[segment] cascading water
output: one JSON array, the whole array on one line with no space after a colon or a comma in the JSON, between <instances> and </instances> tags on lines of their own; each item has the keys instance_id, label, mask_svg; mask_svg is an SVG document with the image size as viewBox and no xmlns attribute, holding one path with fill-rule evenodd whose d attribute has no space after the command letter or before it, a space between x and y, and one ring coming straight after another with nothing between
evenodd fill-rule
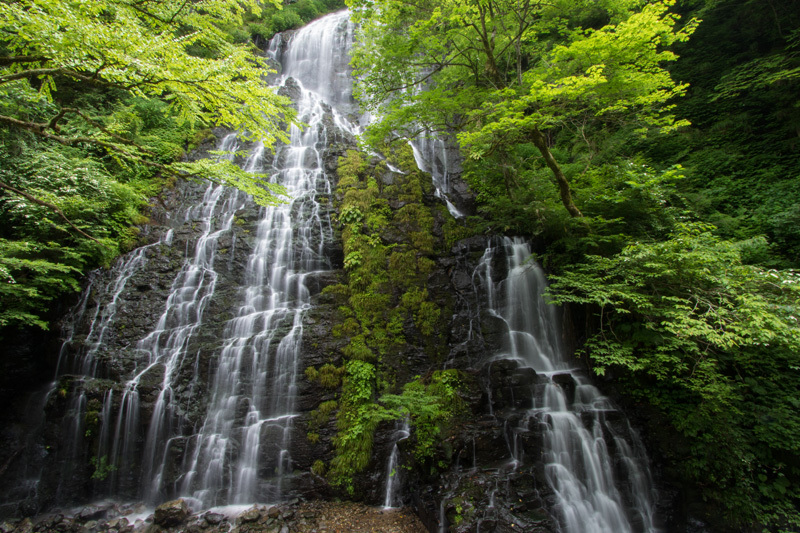
<instances>
[{"instance_id":1,"label":"cascading water","mask_svg":"<svg viewBox=\"0 0 800 533\"><path fill-rule=\"evenodd\" d=\"M610 401L565 360L561 344L557 307L546 304L543 296L546 285L543 270L530 259L531 253L527 244L520 240L505 239L501 247L488 247L479 267L489 311L506 325L505 349L493 357L496 361L513 360L522 367L533 369L543 382L531 399L532 408L525 413L517 427L507 428L509 453L513 469L525 459L516 440L533 426L539 425L542 433L542 456L546 478L556 497L554 512L564 533L655 532L652 487L646 458L635 434L625 421L622 432L607 422L608 415L617 412ZM491 265L496 254L505 254L508 274L504 280L494 280Z\"/></svg>"},{"instance_id":2,"label":"cascading water","mask_svg":"<svg viewBox=\"0 0 800 533\"><path fill-rule=\"evenodd\" d=\"M236 317L228 323L216 373L211 390L212 397L207 417L194 443L180 492L200 502L203 507L228 503L242 504L257 501L280 500L283 476L291 470L289 443L295 412L296 377L301 344L303 315L310 306L307 278L331 267L322 250L333 234L330 220L321 209L317 195L330 195L333 186L324 170L321 149L329 143L325 124L326 104L345 102L349 97L342 80L342 70L337 68L344 59L335 54L343 49L336 41L346 37L347 17L341 14L324 18L295 34L284 57L284 81L291 77L301 87L297 101L298 119L307 125L304 130L292 125L289 145L279 147L271 173L271 180L286 187L291 202L263 209L254 246L247 264L241 304L236 311ZM246 169L259 171L261 149L254 152ZM316 64L311 59L325 52L329 63ZM278 47L271 44L270 48L275 54Z\"/></svg>"},{"instance_id":3,"label":"cascading water","mask_svg":"<svg viewBox=\"0 0 800 533\"><path fill-rule=\"evenodd\" d=\"M461 173L461 161L458 147L454 140L450 137L433 133L427 130L410 142L417 166L422 170L430 174L432 178L436 196L444 201L451 215L457 218L461 218L465 216L450 200L449 196L453 193L451 180L453 176Z\"/></svg>"},{"instance_id":4,"label":"cascading water","mask_svg":"<svg viewBox=\"0 0 800 533\"><path fill-rule=\"evenodd\" d=\"M125 386L116 420L108 455L115 468L110 483L113 492L132 493L136 485L145 500L153 503L164 498L163 475L170 445L182 434L184 423L180 403L176 397L176 378L187 357L186 344L202 325L203 313L214 293L218 276L215 265L220 237L230 231L236 211L243 207L244 197L219 185L209 184L201 203L188 211L187 218L200 225L201 232L192 255L188 257L172 284L169 295L154 329L137 343L137 364L132 377ZM157 382L157 394L141 451L135 446L141 412L139 389L142 380L151 377ZM222 141L221 150L232 150L235 144L235 136L229 135Z\"/></svg>"},{"instance_id":5,"label":"cascading water","mask_svg":"<svg viewBox=\"0 0 800 533\"><path fill-rule=\"evenodd\" d=\"M51 386L54 392L60 378L70 375L73 379L69 393L67 413L62 424L65 437L57 451L61 481L56 492L56 501L68 501L71 497L71 482L78 469L90 459L85 443L86 435L85 427L87 404L85 382L95 380L103 373L96 357L106 341L106 334L114 324L121 296L131 278L146 265L148 252L164 244L171 244L172 232L168 231L158 242L142 247L120 258L111 272L111 281L107 285L95 284L96 272L92 275L79 303L73 311L69 327L65 330L67 334L60 350L56 373L56 379ZM94 295L97 301L91 318L87 318L91 325L82 343L82 349L73 352L69 349L73 341L75 323L85 318L89 297L94 292L100 292ZM104 405L103 409L107 411L111 408Z\"/></svg>"},{"instance_id":6,"label":"cascading water","mask_svg":"<svg viewBox=\"0 0 800 533\"><path fill-rule=\"evenodd\" d=\"M92 496L144 500L151 505L181 495L201 507L281 499L284 477L291 472L290 440L296 414L296 384L304 319L316 274L332 269L324 250L333 239L329 202L333 188L323 153L333 142L351 141L356 127L342 114L354 110L347 55L353 32L346 11L322 19L295 33L285 46L279 35L270 45L268 55L284 62L282 83L294 99L303 128L292 126L289 145L279 146L274 157L264 158L264 145L255 144L243 169L264 174L287 189L288 203L261 209L256 232L243 229L237 216L255 211L245 194L214 184L208 185L200 202L186 210L184 220L171 223L187 250L169 285L139 277L133 288L129 282L147 262L149 249L173 241L172 229L157 243L137 250L120 260L108 282L87 290L74 321L82 326L76 343L69 334L59 358L57 380L30 402L40 409L57 391L64 412L60 442L44 457L62 469L51 504L70 504L91 475ZM135 323L150 324L138 338L122 334L115 320L123 313L131 326L130 305L153 287L164 293L163 306L153 315L134 318ZM208 320L206 310L231 298L230 319L223 325ZM232 155L239 149L236 134L228 134L217 148ZM155 267L169 276L177 250ZM219 328L221 335L209 339L208 328ZM98 305L87 313L90 292ZM238 258L249 251L244 267ZM241 272L240 279L231 279L232 272ZM22 475L37 468L32 462ZM153 309L137 307L149 315Z\"/></svg>"}]
</instances>

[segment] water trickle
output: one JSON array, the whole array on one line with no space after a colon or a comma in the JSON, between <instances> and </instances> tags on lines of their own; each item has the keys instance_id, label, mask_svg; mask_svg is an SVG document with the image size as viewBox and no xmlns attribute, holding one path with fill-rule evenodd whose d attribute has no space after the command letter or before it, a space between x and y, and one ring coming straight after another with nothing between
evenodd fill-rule
<instances>
[{"instance_id":1,"label":"water trickle","mask_svg":"<svg viewBox=\"0 0 800 533\"><path fill-rule=\"evenodd\" d=\"M395 507L400 503L398 500L398 493L401 488L399 468L399 442L406 439L410 436L410 430L409 421L407 418L397 424L393 437L394 443L387 463L385 488L384 509L390 509Z\"/></svg>"},{"instance_id":2,"label":"water trickle","mask_svg":"<svg viewBox=\"0 0 800 533\"><path fill-rule=\"evenodd\" d=\"M460 157L457 145L447 137L429 132L424 132L410 143L417 166L423 171L431 174L436 196L444 201L451 215L457 218L462 218L466 216L450 201L449 197L453 192L452 188L451 177L461 172Z\"/></svg>"}]
</instances>

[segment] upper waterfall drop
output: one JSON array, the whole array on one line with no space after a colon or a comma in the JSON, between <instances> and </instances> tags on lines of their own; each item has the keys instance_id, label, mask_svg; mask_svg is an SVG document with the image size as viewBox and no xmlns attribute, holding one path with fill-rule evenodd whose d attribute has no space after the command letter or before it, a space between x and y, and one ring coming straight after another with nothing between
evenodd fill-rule
<instances>
[{"instance_id":1,"label":"upper waterfall drop","mask_svg":"<svg viewBox=\"0 0 800 533\"><path fill-rule=\"evenodd\" d=\"M354 37L354 25L350 22L349 11L343 10L318 19L301 28L290 38L287 49L282 56L284 79L291 77L300 83L304 89L314 92L321 101L332 107L344 109L348 112L355 111L357 107L354 98L349 53Z\"/></svg>"}]
</instances>

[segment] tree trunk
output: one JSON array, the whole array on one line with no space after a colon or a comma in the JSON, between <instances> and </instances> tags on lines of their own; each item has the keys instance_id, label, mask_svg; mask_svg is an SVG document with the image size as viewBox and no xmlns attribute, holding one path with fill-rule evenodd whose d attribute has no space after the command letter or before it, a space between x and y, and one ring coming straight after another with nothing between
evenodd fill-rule
<instances>
[{"instance_id":1,"label":"tree trunk","mask_svg":"<svg viewBox=\"0 0 800 533\"><path fill-rule=\"evenodd\" d=\"M533 128L531 137L534 144L543 156L547 165L551 170L554 175L559 188L561 201L571 216L579 218L583 216L579 209L577 208L572 199L569 183L560 167L550 151L545 138L538 128Z\"/></svg>"}]
</instances>

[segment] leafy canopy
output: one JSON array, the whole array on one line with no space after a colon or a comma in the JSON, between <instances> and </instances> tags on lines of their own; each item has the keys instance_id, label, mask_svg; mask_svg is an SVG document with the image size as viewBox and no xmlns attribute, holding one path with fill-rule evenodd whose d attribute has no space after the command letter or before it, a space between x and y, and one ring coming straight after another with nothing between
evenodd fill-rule
<instances>
[{"instance_id":1,"label":"leafy canopy","mask_svg":"<svg viewBox=\"0 0 800 533\"><path fill-rule=\"evenodd\" d=\"M633 123L641 134L652 128L667 132L687 123L672 116L670 99L684 93L686 86L675 82L663 66L677 57L665 47L687 39L695 27L694 21L677 30L677 15L667 12L674 0L658 1L638 9L640 2L609 0L590 4L546 3L533 0L441 0L433 2L386 0L352 0L349 4L361 25L353 60L358 80L357 95L379 119L371 125L367 138L375 142L397 135L413 137L423 130L456 135L467 155L479 161L490 156L504 157L514 144L532 143L558 184L562 204L573 217L583 216L571 197L569 177L552 151L550 135L569 125L585 133L591 127L617 128Z\"/></svg>"},{"instance_id":2,"label":"leafy canopy","mask_svg":"<svg viewBox=\"0 0 800 533\"><path fill-rule=\"evenodd\" d=\"M271 143L277 139L286 140L282 122L293 117L287 101L264 83L265 61L253 54L250 46L233 43L219 25L241 23L244 11L261 12L258 0L156 0L149 2L130 0L25 0L0 3L2 26L0 38L0 123L10 128L23 129L45 139L68 146L87 145L116 157L178 175L197 173L203 177L243 188L263 204L275 200L268 187L228 162L185 164L159 161L152 146L130 137L71 96L75 87L94 88L113 94L165 99L169 104L167 112L175 115L184 125L222 125L241 132L246 137Z\"/></svg>"},{"instance_id":3,"label":"leafy canopy","mask_svg":"<svg viewBox=\"0 0 800 533\"><path fill-rule=\"evenodd\" d=\"M261 11L261 2L254 0L22 0L0 2L0 182L0 214L5 222L0 230L0 329L9 326L47 327L49 306L61 294L77 290L84 271L105 264L137 243L136 225L145 222L146 201L181 176L205 178L242 189L262 204L274 202L283 189L239 168L227 160L183 161L184 151L212 137L209 127L222 126L239 130L242 136L270 143L285 138L284 123L295 118L287 100L265 84L266 63L254 53L252 45L239 43L229 32Z\"/></svg>"}]
</instances>

